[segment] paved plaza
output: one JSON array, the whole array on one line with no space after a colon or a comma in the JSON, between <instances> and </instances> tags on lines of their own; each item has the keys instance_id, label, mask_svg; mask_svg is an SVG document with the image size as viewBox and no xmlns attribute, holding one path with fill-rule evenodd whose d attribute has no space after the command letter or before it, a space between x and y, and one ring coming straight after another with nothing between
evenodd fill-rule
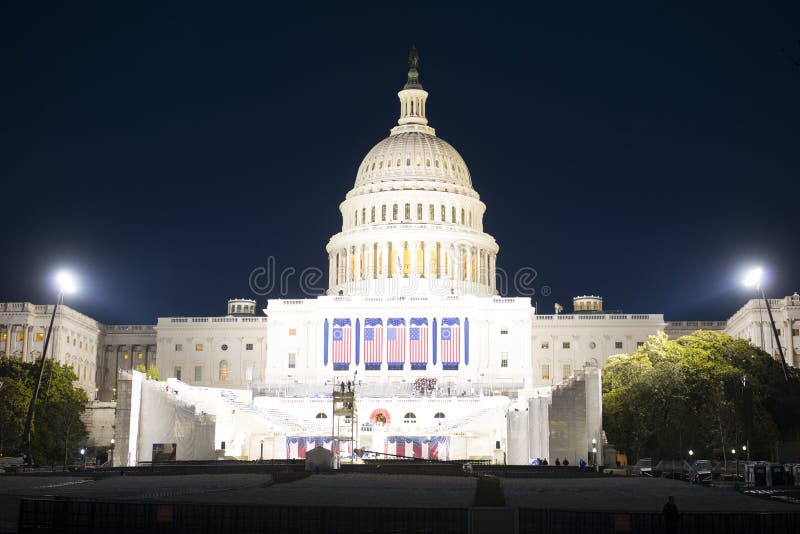
<instances>
[{"instance_id":1,"label":"paved plaza","mask_svg":"<svg viewBox=\"0 0 800 534\"><path fill-rule=\"evenodd\" d=\"M68 476L0 476L0 531L15 531L20 497L64 497L72 499L237 504L429 508L467 508L473 505L477 478L464 476L437 476L412 474L338 473L333 474L315 474L287 482L275 481L270 474L198 474L165 476L125 475L94 480L90 477ZM522 508L542 508L579 510L660 511L668 495L674 495L681 511L749 512L754 511L800 511L800 506L749 497L732 490L692 485L668 479L592 477L588 478L502 478L501 482L507 505Z\"/></svg>"}]
</instances>

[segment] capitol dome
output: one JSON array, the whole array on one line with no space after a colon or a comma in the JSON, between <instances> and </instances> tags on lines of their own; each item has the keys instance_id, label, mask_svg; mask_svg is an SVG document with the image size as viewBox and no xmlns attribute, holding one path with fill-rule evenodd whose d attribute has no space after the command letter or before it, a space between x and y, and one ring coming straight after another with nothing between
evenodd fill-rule
<instances>
[{"instance_id":1,"label":"capitol dome","mask_svg":"<svg viewBox=\"0 0 800 534\"><path fill-rule=\"evenodd\" d=\"M472 187L470 174L464 161L458 152L448 143L432 133L414 130L406 126L403 131L397 131L371 149L359 167L354 188L348 196L383 190L414 189L426 186L431 187L441 187L446 190L479 197Z\"/></svg>"},{"instance_id":2,"label":"capitol dome","mask_svg":"<svg viewBox=\"0 0 800 534\"><path fill-rule=\"evenodd\" d=\"M413 48L409 56L408 80L398 94L401 109L397 125L391 129L390 135L372 148L358 167L354 186L340 205L343 220L342 231L333 236L326 247L329 257L329 295L362 295L467 294L485 296L497 294L495 281L496 257L499 248L493 237L483 231L483 217L486 207L473 187L471 175L462 157L451 145L438 137L426 118L427 94L419 81L417 52Z\"/></svg>"}]
</instances>

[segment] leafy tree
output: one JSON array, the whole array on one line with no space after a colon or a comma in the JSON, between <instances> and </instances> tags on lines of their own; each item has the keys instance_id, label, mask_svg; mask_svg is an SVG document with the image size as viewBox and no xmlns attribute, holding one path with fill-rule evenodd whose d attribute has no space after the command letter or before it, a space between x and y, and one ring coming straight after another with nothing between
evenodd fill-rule
<instances>
[{"instance_id":1,"label":"leafy tree","mask_svg":"<svg viewBox=\"0 0 800 534\"><path fill-rule=\"evenodd\" d=\"M604 426L610 440L633 460L644 456L667 457L684 457L690 447L699 454L724 456L729 449L748 443L753 454L759 457L769 457L776 438L793 436L797 431L797 418L790 416L796 413L786 401L789 391L800 391L800 372L792 368L789 385L784 379L781 366L768 355L742 340L738 340L720 332L699 331L672 341L664 334L653 336L633 354L612 356L604 367Z\"/></svg>"},{"instance_id":2,"label":"leafy tree","mask_svg":"<svg viewBox=\"0 0 800 534\"><path fill-rule=\"evenodd\" d=\"M158 371L155 365L151 364L146 368L144 364L138 364L135 370L142 373L146 375L147 378L158 381L160 379Z\"/></svg>"},{"instance_id":3,"label":"leafy tree","mask_svg":"<svg viewBox=\"0 0 800 534\"><path fill-rule=\"evenodd\" d=\"M88 399L84 390L75 387L74 382L78 380L71 367L60 365L48 359L45 363L42 386L39 393L32 428L32 446L34 458L40 464L56 464L67 463L87 437L85 425L80 419ZM38 363L26 363L11 359L2 359L0 363L0 380L5 384L0 391L0 417L2 438L7 452L17 454L22 450L24 422L38 371Z\"/></svg>"}]
</instances>

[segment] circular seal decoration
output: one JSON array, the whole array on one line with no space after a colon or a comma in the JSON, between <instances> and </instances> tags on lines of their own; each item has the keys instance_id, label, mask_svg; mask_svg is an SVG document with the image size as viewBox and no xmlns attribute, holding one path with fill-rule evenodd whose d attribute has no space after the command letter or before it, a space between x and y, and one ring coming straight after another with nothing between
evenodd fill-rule
<instances>
[{"instance_id":1,"label":"circular seal decoration","mask_svg":"<svg viewBox=\"0 0 800 534\"><path fill-rule=\"evenodd\" d=\"M596 343L593 341L592 340L589 344L590 349L595 349L596 347Z\"/></svg>"},{"instance_id":2,"label":"circular seal decoration","mask_svg":"<svg viewBox=\"0 0 800 534\"><path fill-rule=\"evenodd\" d=\"M226 344L222 344L221 346L221 350L223 351L227 351L228 349L228 345Z\"/></svg>"}]
</instances>

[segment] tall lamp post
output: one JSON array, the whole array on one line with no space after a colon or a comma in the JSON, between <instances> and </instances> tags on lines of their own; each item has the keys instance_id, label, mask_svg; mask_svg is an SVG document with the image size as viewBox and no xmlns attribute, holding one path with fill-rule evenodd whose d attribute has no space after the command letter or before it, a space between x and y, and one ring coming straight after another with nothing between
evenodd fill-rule
<instances>
[{"instance_id":1,"label":"tall lamp post","mask_svg":"<svg viewBox=\"0 0 800 534\"><path fill-rule=\"evenodd\" d=\"M40 359L40 365L36 383L34 389L29 405L23 433L25 453L24 463L29 466L34 464L32 453L31 440L31 432L36 403L41 385L45 366L47 352L52 332L54 321L59 305L63 303L64 295L74 293L76 289L73 278L67 273L61 272L56 277L59 290L50 320L43 347Z\"/></svg>"},{"instance_id":2,"label":"tall lamp post","mask_svg":"<svg viewBox=\"0 0 800 534\"><path fill-rule=\"evenodd\" d=\"M766 297L762 282L764 271L760 268L754 268L748 273L743 282L746 287L753 287L760 292L766 306L776 344L780 355L785 380L788 381L788 369L778 331L776 327L769 301Z\"/></svg>"}]
</instances>

